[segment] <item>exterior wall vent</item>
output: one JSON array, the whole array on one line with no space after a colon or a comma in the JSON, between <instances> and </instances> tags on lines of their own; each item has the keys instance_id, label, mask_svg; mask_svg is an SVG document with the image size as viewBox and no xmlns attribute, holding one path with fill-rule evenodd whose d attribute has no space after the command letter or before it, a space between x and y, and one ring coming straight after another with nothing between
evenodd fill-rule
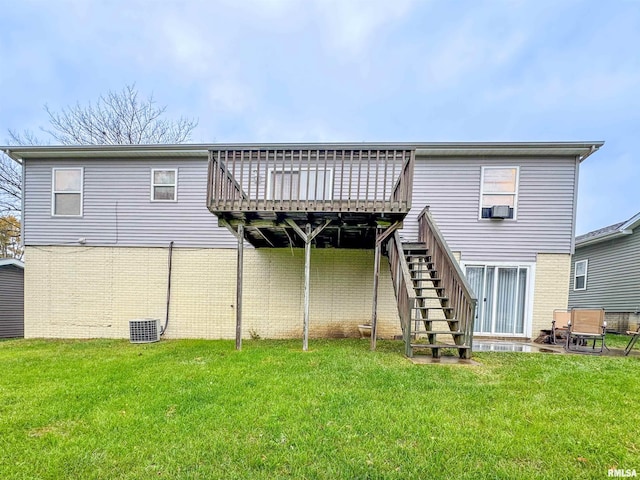
<instances>
[{"instance_id":1,"label":"exterior wall vent","mask_svg":"<svg viewBox=\"0 0 640 480\"><path fill-rule=\"evenodd\" d=\"M160 319L137 319L129 321L130 333L130 343L148 343L160 341Z\"/></svg>"},{"instance_id":2,"label":"exterior wall vent","mask_svg":"<svg viewBox=\"0 0 640 480\"><path fill-rule=\"evenodd\" d=\"M496 205L498 206L493 206L491 207L490 218L495 219L502 219L509 218L510 216L510 207L506 205Z\"/></svg>"}]
</instances>

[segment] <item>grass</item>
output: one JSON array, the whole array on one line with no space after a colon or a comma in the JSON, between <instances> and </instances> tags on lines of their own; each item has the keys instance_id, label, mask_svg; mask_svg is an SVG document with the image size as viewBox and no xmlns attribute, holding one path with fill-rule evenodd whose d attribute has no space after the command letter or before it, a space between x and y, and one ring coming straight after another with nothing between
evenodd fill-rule
<instances>
[{"instance_id":1,"label":"grass","mask_svg":"<svg viewBox=\"0 0 640 480\"><path fill-rule=\"evenodd\" d=\"M604 478L610 468L640 469L640 390L638 357L609 357L511 353L478 353L474 357L482 366L417 366L402 358L400 342L380 342L377 352L369 352L367 342L356 340L312 340L309 352L302 352L299 341L246 341L242 352L235 352L231 341L166 341L142 346L116 340L68 341L14 340L0 342L0 478L86 479L223 478Z\"/></svg>"}]
</instances>

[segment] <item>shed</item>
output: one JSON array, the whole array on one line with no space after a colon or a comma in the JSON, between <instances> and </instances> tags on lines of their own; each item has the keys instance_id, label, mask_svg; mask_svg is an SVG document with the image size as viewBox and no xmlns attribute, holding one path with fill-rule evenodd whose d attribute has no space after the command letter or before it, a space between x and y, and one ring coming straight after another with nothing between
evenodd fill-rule
<instances>
[{"instance_id":1,"label":"shed","mask_svg":"<svg viewBox=\"0 0 640 480\"><path fill-rule=\"evenodd\" d=\"M24 336L24 262L14 259L0 259L0 338L12 338Z\"/></svg>"}]
</instances>

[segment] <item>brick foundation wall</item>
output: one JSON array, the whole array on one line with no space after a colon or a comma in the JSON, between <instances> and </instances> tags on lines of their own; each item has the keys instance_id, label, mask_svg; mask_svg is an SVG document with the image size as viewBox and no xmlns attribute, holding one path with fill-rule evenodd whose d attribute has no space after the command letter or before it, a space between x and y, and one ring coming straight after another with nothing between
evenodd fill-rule
<instances>
[{"instance_id":1,"label":"brick foundation wall","mask_svg":"<svg viewBox=\"0 0 640 480\"><path fill-rule=\"evenodd\" d=\"M640 314L636 314L635 312L609 312L605 311L605 320L607 323L607 331L611 332L624 333L629 330L636 330L640 322Z\"/></svg>"},{"instance_id":2,"label":"brick foundation wall","mask_svg":"<svg viewBox=\"0 0 640 480\"><path fill-rule=\"evenodd\" d=\"M567 309L568 302L571 259L570 254L538 254L536 263L532 326L532 337L536 339L541 329L550 329L554 309Z\"/></svg>"},{"instance_id":3,"label":"brick foundation wall","mask_svg":"<svg viewBox=\"0 0 640 480\"><path fill-rule=\"evenodd\" d=\"M25 275L25 337L78 338L128 338L128 320L138 318L165 318L168 248L88 247L27 247ZM235 338L236 251L232 249L204 249L174 248L170 318L166 338ZM297 338L302 336L304 285L304 249L247 249L244 253L243 337L249 338L252 333L264 338ZM311 258L310 337L344 337L359 336L357 324L371 321L373 274L373 250L313 249ZM387 258L382 257L378 300L378 331L381 338L390 338L401 333Z\"/></svg>"}]
</instances>

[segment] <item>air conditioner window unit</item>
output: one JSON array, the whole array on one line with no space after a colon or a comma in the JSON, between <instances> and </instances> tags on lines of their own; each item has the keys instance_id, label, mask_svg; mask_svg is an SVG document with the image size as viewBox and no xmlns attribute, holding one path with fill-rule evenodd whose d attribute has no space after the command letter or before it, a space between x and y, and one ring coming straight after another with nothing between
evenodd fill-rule
<instances>
[{"instance_id":1,"label":"air conditioner window unit","mask_svg":"<svg viewBox=\"0 0 640 480\"><path fill-rule=\"evenodd\" d=\"M496 205L498 206L493 206L491 207L490 218L497 219L511 218L510 217L510 207L507 205Z\"/></svg>"},{"instance_id":2,"label":"air conditioner window unit","mask_svg":"<svg viewBox=\"0 0 640 480\"><path fill-rule=\"evenodd\" d=\"M130 343L148 343L160 341L160 319L136 319L129 321L130 333Z\"/></svg>"}]
</instances>

